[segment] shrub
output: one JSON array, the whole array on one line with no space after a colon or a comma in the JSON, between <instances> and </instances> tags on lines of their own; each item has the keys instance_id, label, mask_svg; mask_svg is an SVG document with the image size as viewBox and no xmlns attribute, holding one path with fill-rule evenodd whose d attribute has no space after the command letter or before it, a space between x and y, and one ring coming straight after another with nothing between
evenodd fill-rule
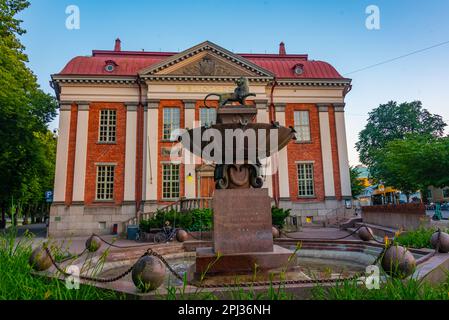
<instances>
[{"instance_id":1,"label":"shrub","mask_svg":"<svg viewBox=\"0 0 449 320\"><path fill-rule=\"evenodd\" d=\"M176 227L185 229L189 231L206 231L211 230L212 226L212 219L213 215L211 209L195 209L188 212L182 213L173 210L166 212L161 211L157 211L155 215L151 218L146 220L142 220L139 226L142 231L146 232L150 232L154 228L162 228L167 220L171 225Z\"/></svg>"},{"instance_id":2,"label":"shrub","mask_svg":"<svg viewBox=\"0 0 449 320\"><path fill-rule=\"evenodd\" d=\"M291 209L276 208L278 207L273 206L271 210L272 214L272 224L277 227L282 229L283 228L285 224L285 220L290 214Z\"/></svg>"}]
</instances>

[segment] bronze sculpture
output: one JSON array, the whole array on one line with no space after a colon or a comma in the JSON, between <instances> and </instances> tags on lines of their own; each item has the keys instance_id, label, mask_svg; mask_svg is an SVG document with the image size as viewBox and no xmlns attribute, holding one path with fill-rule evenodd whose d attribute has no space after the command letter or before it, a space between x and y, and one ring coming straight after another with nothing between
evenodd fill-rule
<instances>
[{"instance_id":1,"label":"bronze sculpture","mask_svg":"<svg viewBox=\"0 0 449 320\"><path fill-rule=\"evenodd\" d=\"M204 103L205 107L210 108L205 101L211 96L219 96L219 107L223 107L229 102L239 102L241 105L245 105L245 99L250 96L257 96L254 94L249 92L248 78L241 77L236 81L237 87L233 93L225 93L221 94L217 93L211 93L207 95L204 99Z\"/></svg>"}]
</instances>

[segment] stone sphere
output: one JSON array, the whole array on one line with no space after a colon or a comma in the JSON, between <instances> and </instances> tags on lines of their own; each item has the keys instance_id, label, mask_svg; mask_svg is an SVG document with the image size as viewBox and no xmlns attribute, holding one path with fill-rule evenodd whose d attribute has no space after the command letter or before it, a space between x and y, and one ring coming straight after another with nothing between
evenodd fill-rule
<instances>
[{"instance_id":1,"label":"stone sphere","mask_svg":"<svg viewBox=\"0 0 449 320\"><path fill-rule=\"evenodd\" d=\"M369 241L373 239L373 232L371 228L364 226L360 228L357 233L360 239L364 241Z\"/></svg>"},{"instance_id":2,"label":"stone sphere","mask_svg":"<svg viewBox=\"0 0 449 320\"><path fill-rule=\"evenodd\" d=\"M279 238L280 235L280 231L278 230L279 229L273 226L272 228L272 232L273 238Z\"/></svg>"},{"instance_id":3,"label":"stone sphere","mask_svg":"<svg viewBox=\"0 0 449 320\"><path fill-rule=\"evenodd\" d=\"M416 266L416 262L414 257L410 251L405 248L401 246L394 245L389 248L385 252L381 262L382 267L386 273L392 277L399 278L403 279L412 274Z\"/></svg>"},{"instance_id":4,"label":"stone sphere","mask_svg":"<svg viewBox=\"0 0 449 320\"><path fill-rule=\"evenodd\" d=\"M185 230L181 229L179 230L178 230L176 234L176 238L178 242L183 242L187 241L188 237L188 233Z\"/></svg>"},{"instance_id":5,"label":"stone sphere","mask_svg":"<svg viewBox=\"0 0 449 320\"><path fill-rule=\"evenodd\" d=\"M101 247L102 243L101 239L97 236L92 235L92 236L87 239L85 245L88 251L93 252L95 252Z\"/></svg>"},{"instance_id":6,"label":"stone sphere","mask_svg":"<svg viewBox=\"0 0 449 320\"><path fill-rule=\"evenodd\" d=\"M49 269L52 264L51 260L45 249L41 246L33 250L29 258L29 263L32 268L37 271L43 271Z\"/></svg>"},{"instance_id":7,"label":"stone sphere","mask_svg":"<svg viewBox=\"0 0 449 320\"><path fill-rule=\"evenodd\" d=\"M166 272L166 268L160 259L153 256L145 256L140 258L134 267L132 271L132 279L136 287L143 292L146 292L154 290L161 286L164 280Z\"/></svg>"},{"instance_id":8,"label":"stone sphere","mask_svg":"<svg viewBox=\"0 0 449 320\"><path fill-rule=\"evenodd\" d=\"M449 234L444 232L442 232L440 233L440 237L439 252L442 253L448 253L449 251ZM436 249L438 238L438 232L436 232L432 235L431 240L430 239L433 248Z\"/></svg>"}]
</instances>

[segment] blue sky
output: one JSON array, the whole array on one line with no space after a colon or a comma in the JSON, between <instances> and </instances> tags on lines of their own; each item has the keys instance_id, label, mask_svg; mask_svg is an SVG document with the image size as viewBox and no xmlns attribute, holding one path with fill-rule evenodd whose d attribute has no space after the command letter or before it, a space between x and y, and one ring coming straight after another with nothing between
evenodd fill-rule
<instances>
[{"instance_id":1,"label":"blue sky","mask_svg":"<svg viewBox=\"0 0 449 320\"><path fill-rule=\"evenodd\" d=\"M48 84L51 74L59 72L72 57L79 55L90 55L92 49L112 49L116 37L122 38L122 50L173 51L184 50L207 39L234 52L261 53L277 53L279 41L285 41L287 53L308 53L310 59L329 61L344 75L349 72L449 40L449 0L391 0L387 1L371 0L284 1L280 0L240 1L199 0L195 1L144 1L130 0L126 1L58 0L31 0L31 5L20 17L27 32L22 38L30 61L29 65L36 75L43 89L48 92L53 92ZM431 112L440 114L449 124L449 44L442 46L348 76L353 79L353 89L347 97L346 116L350 164L358 164L358 158L354 147L358 133L365 125L368 112L380 104L390 100L403 101L421 100ZM380 30L368 30L365 26L366 15L365 10L368 5L377 5L380 10ZM80 30L68 30L65 26L67 15L65 11L68 5L77 5L80 10ZM58 127L56 119L50 127Z\"/></svg>"}]
</instances>

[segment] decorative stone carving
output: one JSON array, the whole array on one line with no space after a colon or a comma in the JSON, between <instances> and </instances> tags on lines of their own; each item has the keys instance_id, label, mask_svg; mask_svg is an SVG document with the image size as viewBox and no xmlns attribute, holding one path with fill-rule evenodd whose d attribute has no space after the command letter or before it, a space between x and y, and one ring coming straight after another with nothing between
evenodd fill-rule
<instances>
[{"instance_id":1,"label":"decorative stone carving","mask_svg":"<svg viewBox=\"0 0 449 320\"><path fill-rule=\"evenodd\" d=\"M189 64L174 71L169 74L178 75L186 75L190 76L194 75L201 76L239 76L243 74L250 74L243 69L226 64L218 59L215 58L210 55L207 55L200 60Z\"/></svg>"}]
</instances>

